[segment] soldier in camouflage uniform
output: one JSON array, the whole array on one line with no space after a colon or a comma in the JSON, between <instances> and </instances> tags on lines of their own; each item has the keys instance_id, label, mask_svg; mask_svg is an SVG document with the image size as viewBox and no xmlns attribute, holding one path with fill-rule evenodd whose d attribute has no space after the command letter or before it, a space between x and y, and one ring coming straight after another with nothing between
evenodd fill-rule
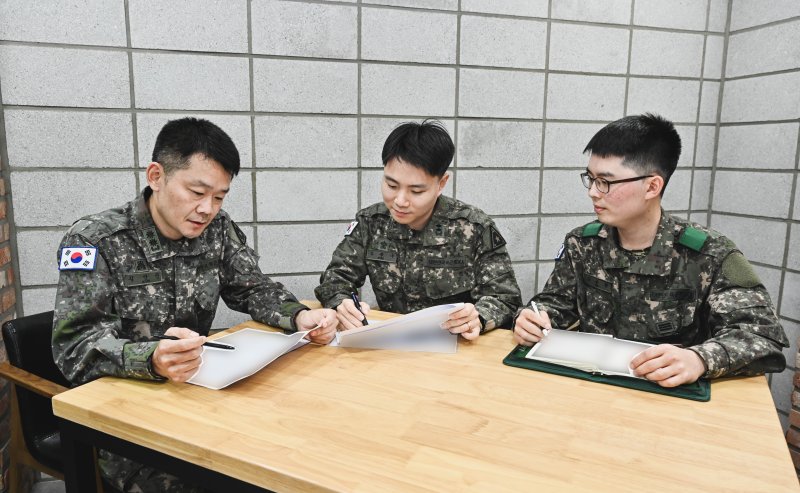
<instances>
[{"instance_id":1,"label":"soldier in camouflage uniform","mask_svg":"<svg viewBox=\"0 0 800 493\"><path fill-rule=\"evenodd\" d=\"M610 334L620 338L658 343L635 357L630 364L636 374L667 387L725 375L751 375L784 370L786 360L781 349L789 344L776 316L767 291L744 256L728 238L712 230L669 215L660 207L664 188L676 167L681 148L680 139L671 122L657 116L648 114L625 117L601 129L584 149L591 153L587 170L581 174L599 220L569 232L556 258L555 267L542 292L533 297L540 314L528 308L520 310L514 327L516 343L531 345L543 337L542 328L573 328L586 332Z\"/></svg>"},{"instance_id":2,"label":"soldier in camouflage uniform","mask_svg":"<svg viewBox=\"0 0 800 493\"><path fill-rule=\"evenodd\" d=\"M327 307L336 308L341 326L348 329L360 326L364 317L350 297L369 276L380 310L406 313L445 303L465 302L464 308L451 314L444 328L467 339L474 339L481 333L499 326L510 326L513 314L522 301L504 240L491 218L477 208L444 196L442 192L449 177L446 172L454 153L453 143L445 129L438 122L403 123L389 135L383 149L384 176L382 185L383 203L375 204L360 211L345 233L315 291L317 298ZM363 313L369 312L368 304L361 303Z\"/></svg>"},{"instance_id":3,"label":"soldier in camouflage uniform","mask_svg":"<svg viewBox=\"0 0 800 493\"><path fill-rule=\"evenodd\" d=\"M149 185L137 199L121 207L82 218L69 229L59 248L60 277L57 290L53 338L53 356L57 365L71 382L78 384L106 375L143 379L185 381L195 373L220 297L233 309L249 314L255 320L290 331L310 329L319 324L323 327L310 332L310 339L323 344L331 340L337 324L335 312L325 309L309 310L279 283L272 281L260 271L254 251L246 245L245 235L220 207L232 180L239 170L239 154L229 136L209 121L187 118L168 122L159 134L146 174ZM101 450L100 463L103 478L119 491L143 492L202 491L183 484L178 478ZM179 340L152 340L153 335L175 335Z\"/></svg>"}]
</instances>

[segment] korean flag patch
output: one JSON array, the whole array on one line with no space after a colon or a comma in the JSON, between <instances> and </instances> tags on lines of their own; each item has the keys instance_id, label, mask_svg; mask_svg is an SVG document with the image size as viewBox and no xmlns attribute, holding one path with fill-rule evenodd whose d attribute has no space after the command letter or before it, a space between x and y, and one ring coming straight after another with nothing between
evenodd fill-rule
<instances>
[{"instance_id":1,"label":"korean flag patch","mask_svg":"<svg viewBox=\"0 0 800 493\"><path fill-rule=\"evenodd\" d=\"M94 270L96 265L97 247L81 246L75 246L73 247L64 247L61 252L59 270L86 270L90 271Z\"/></svg>"},{"instance_id":2,"label":"korean flag patch","mask_svg":"<svg viewBox=\"0 0 800 493\"><path fill-rule=\"evenodd\" d=\"M344 236L347 236L351 234L356 227L358 223L358 221L352 221L348 226L344 234Z\"/></svg>"}]
</instances>

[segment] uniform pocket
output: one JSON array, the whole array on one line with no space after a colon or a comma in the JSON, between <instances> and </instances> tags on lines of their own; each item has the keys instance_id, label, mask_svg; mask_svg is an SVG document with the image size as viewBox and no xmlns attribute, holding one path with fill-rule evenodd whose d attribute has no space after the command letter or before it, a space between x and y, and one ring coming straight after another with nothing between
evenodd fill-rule
<instances>
[{"instance_id":1,"label":"uniform pocket","mask_svg":"<svg viewBox=\"0 0 800 493\"><path fill-rule=\"evenodd\" d=\"M434 268L426 267L423 273L423 279L425 284L426 294L433 299L442 300L469 293L475 285L474 277L471 269L467 269L463 268L457 269L445 267L439 268ZM445 303L443 300L440 304Z\"/></svg>"}]
</instances>

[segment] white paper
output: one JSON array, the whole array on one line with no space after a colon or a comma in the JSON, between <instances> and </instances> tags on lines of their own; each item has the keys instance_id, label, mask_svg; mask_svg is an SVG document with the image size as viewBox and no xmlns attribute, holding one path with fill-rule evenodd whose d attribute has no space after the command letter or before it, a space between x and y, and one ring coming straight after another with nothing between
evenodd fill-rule
<instances>
[{"instance_id":1,"label":"white paper","mask_svg":"<svg viewBox=\"0 0 800 493\"><path fill-rule=\"evenodd\" d=\"M457 351L457 336L441 328L441 324L447 320L450 314L462 308L464 303L454 303L434 306L398 317L382 321L369 321L369 325L344 331L338 332L335 341L330 345L346 347L426 352L453 353Z\"/></svg>"},{"instance_id":2,"label":"white paper","mask_svg":"<svg viewBox=\"0 0 800 493\"><path fill-rule=\"evenodd\" d=\"M222 389L239 380L254 374L282 355L287 353L308 343L304 337L310 331L302 331L291 334L286 334L279 332L271 332L249 328L245 328L237 332L212 340L218 342L234 346L235 350L227 350L204 346L200 368L187 382L216 390Z\"/></svg>"},{"instance_id":3,"label":"white paper","mask_svg":"<svg viewBox=\"0 0 800 493\"><path fill-rule=\"evenodd\" d=\"M647 343L618 339L606 334L599 334L553 329L527 353L526 358L539 360L571 367L589 372L636 377L630 367L630 362L637 354L653 345Z\"/></svg>"}]
</instances>

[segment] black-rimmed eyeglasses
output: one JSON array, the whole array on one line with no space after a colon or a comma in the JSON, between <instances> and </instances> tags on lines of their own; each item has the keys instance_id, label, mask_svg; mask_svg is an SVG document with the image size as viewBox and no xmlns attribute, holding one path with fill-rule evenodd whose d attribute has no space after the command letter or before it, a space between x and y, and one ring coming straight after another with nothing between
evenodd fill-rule
<instances>
[{"instance_id":1,"label":"black-rimmed eyeglasses","mask_svg":"<svg viewBox=\"0 0 800 493\"><path fill-rule=\"evenodd\" d=\"M655 175L646 175L623 179L610 181L603 178L590 176L588 172L580 173L581 180L583 184L587 189L590 189L594 183L599 193L608 193L612 184L630 182L641 180Z\"/></svg>"}]
</instances>

